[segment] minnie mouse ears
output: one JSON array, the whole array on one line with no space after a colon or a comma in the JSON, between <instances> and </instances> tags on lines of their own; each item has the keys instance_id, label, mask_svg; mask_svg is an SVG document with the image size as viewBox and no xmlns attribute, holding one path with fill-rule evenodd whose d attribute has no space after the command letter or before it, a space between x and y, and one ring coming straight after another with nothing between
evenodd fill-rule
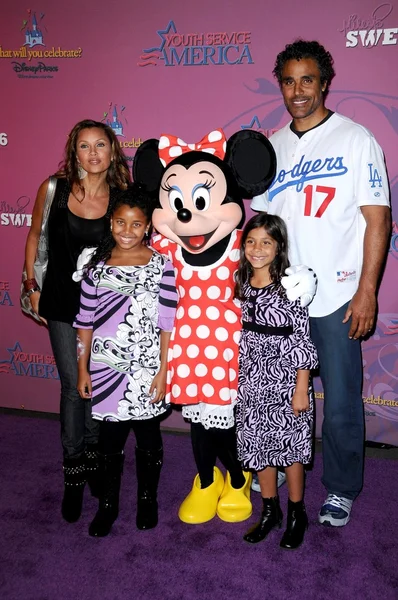
<instances>
[{"instance_id":1,"label":"minnie mouse ears","mask_svg":"<svg viewBox=\"0 0 398 600\"><path fill-rule=\"evenodd\" d=\"M155 192L160 186L161 179L165 170L160 161L159 154L159 141L156 139L148 139L142 143L137 150L134 158L132 170L134 181L143 184L149 192Z\"/></svg>"},{"instance_id":2,"label":"minnie mouse ears","mask_svg":"<svg viewBox=\"0 0 398 600\"><path fill-rule=\"evenodd\" d=\"M164 172L171 164L179 164L182 155L190 151L195 151L197 158L196 162L210 160L214 162L228 165L244 197L248 198L263 193L273 181L276 171L276 156L272 146L266 137L258 131L248 130L241 130L231 136L224 147L222 154L212 152L212 148L207 147L203 144L203 140L197 144L187 144L178 138L175 138L182 149L176 148L176 157L164 167L159 156L159 141L155 139L146 140L136 151L133 166L133 175L134 181L144 184L150 193L156 191L159 187ZM161 155L163 150L163 140L174 136L162 136L160 146ZM205 137L209 139L217 132L221 132L224 137L222 130L216 130ZM220 157L225 153L224 160Z\"/></svg>"},{"instance_id":3,"label":"minnie mouse ears","mask_svg":"<svg viewBox=\"0 0 398 600\"><path fill-rule=\"evenodd\" d=\"M276 173L276 155L274 150L268 139L261 133L257 131L246 129L233 134L228 140L225 161L230 167L238 185L246 198L255 196L264 193L272 183Z\"/></svg>"}]
</instances>

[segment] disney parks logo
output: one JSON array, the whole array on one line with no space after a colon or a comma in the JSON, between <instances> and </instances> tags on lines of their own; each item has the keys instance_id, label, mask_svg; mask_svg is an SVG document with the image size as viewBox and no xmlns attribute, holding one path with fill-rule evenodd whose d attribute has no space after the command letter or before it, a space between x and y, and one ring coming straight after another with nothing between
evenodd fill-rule
<instances>
[{"instance_id":1,"label":"disney parks logo","mask_svg":"<svg viewBox=\"0 0 398 600\"><path fill-rule=\"evenodd\" d=\"M205 33L178 33L175 23L171 19L165 29L156 31L161 41L159 45L143 50L137 66L155 66L161 61L167 66L194 66L250 64L254 62L251 55L251 32L245 31Z\"/></svg>"}]
</instances>

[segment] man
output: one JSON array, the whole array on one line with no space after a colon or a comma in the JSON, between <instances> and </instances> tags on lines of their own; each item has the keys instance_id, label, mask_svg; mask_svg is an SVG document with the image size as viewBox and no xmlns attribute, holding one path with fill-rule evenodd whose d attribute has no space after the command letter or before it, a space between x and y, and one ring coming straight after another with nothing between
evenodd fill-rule
<instances>
[{"instance_id":1,"label":"man","mask_svg":"<svg viewBox=\"0 0 398 600\"><path fill-rule=\"evenodd\" d=\"M312 338L317 348L320 365L320 375L324 390L324 417L322 433L323 451L323 482L328 494L319 514L320 523L335 526L348 524L353 501L360 492L363 482L364 430L362 386L361 338L371 331L375 322L377 285L385 257L390 229L390 215L387 178L382 151L370 131L347 118L327 109L324 104L334 73L332 56L318 42L297 40L278 54L273 72L279 83L285 105L292 118L291 122L270 138L277 155L277 175L266 194L253 198L251 209L280 215L287 224L289 236L289 256L293 264L301 263L312 266L318 277L318 291L309 309Z\"/></svg>"}]
</instances>

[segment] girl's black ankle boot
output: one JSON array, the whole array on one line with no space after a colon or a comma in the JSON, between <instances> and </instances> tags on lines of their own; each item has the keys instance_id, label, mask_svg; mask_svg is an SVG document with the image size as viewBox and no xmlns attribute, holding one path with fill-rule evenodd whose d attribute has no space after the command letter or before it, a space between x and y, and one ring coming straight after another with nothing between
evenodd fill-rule
<instances>
[{"instance_id":1,"label":"girl's black ankle boot","mask_svg":"<svg viewBox=\"0 0 398 600\"><path fill-rule=\"evenodd\" d=\"M245 534L243 539L250 543L257 543L265 539L271 530L276 527L280 528L281 527L283 515L279 503L279 497L278 496L271 498L263 498L263 509L260 521Z\"/></svg>"},{"instance_id":2,"label":"girl's black ankle boot","mask_svg":"<svg viewBox=\"0 0 398 600\"><path fill-rule=\"evenodd\" d=\"M304 501L302 500L298 502L292 502L289 498L288 505L287 528L283 535L280 545L282 548L289 549L296 549L301 545L304 539L305 532L308 527L308 519L305 508Z\"/></svg>"}]
</instances>

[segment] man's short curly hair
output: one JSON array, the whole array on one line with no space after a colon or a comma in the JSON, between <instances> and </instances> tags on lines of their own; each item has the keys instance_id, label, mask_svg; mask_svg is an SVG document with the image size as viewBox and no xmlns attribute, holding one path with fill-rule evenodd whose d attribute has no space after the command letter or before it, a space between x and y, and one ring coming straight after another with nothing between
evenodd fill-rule
<instances>
[{"instance_id":1,"label":"man's short curly hair","mask_svg":"<svg viewBox=\"0 0 398 600\"><path fill-rule=\"evenodd\" d=\"M327 95L331 82L335 75L333 64L333 59L330 53L317 41L307 41L298 39L292 43L286 45L284 50L277 55L273 73L281 86L282 80L282 71L284 66L287 61L292 59L297 60L310 58L316 61L320 72L320 78L322 84L326 82L326 88L324 94L324 98Z\"/></svg>"}]
</instances>

